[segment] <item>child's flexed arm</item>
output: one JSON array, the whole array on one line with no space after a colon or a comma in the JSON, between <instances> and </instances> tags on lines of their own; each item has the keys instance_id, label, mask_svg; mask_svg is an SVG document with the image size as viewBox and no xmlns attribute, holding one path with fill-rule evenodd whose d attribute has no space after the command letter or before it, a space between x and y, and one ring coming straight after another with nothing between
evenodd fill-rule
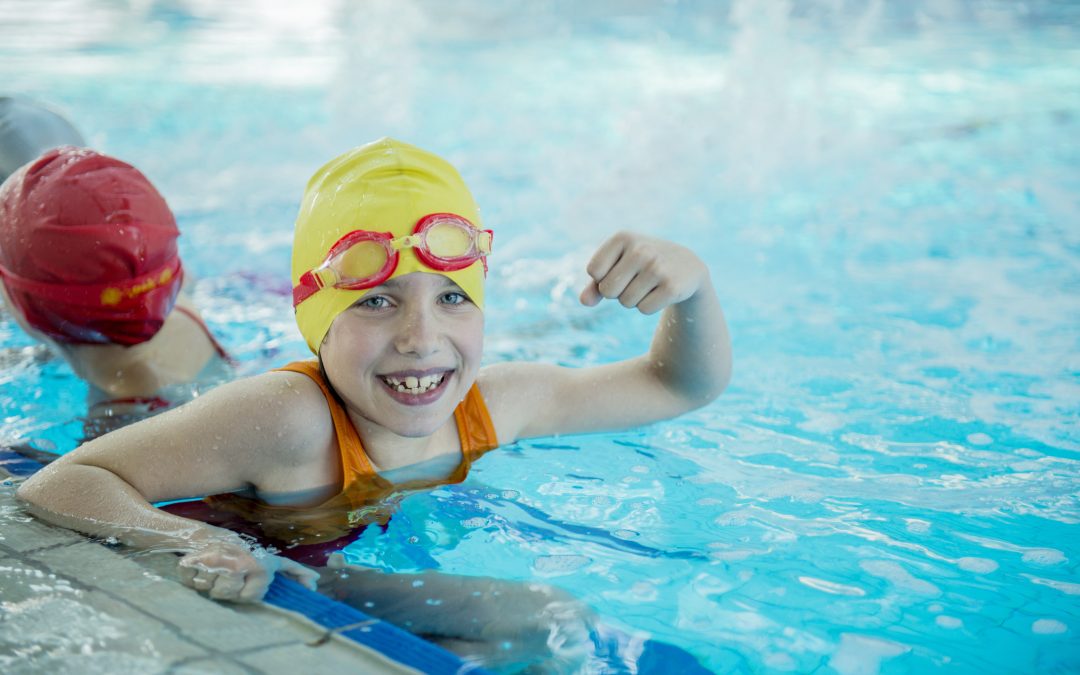
<instances>
[{"instance_id":1,"label":"child's flexed arm","mask_svg":"<svg viewBox=\"0 0 1080 675\"><path fill-rule=\"evenodd\" d=\"M711 402L723 391L731 376L731 350L727 327L706 266L692 251L675 243L623 231L603 243L586 268L592 280L581 296L581 302L592 307L605 298L616 299L623 305L649 315L663 310L649 352L641 357L597 367L577 369L538 364L498 364L485 369L479 380L491 407L500 439L505 443L519 437L621 429L670 418Z\"/></svg>"}]
</instances>

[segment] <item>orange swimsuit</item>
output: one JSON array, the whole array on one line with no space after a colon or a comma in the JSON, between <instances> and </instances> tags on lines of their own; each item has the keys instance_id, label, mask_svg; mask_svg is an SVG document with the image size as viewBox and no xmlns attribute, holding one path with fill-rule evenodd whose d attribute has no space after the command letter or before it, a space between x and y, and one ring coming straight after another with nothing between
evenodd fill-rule
<instances>
[{"instance_id":1,"label":"orange swimsuit","mask_svg":"<svg viewBox=\"0 0 1080 675\"><path fill-rule=\"evenodd\" d=\"M276 370L294 372L306 375L319 385L330 409L342 462L343 474L343 492L348 492L350 487L358 483L386 488L395 487L401 490L402 485L393 486L376 473L364 450L356 430L343 407L334 395L320 372L316 361L302 361L289 364ZM462 451L462 460L453 474L435 484L459 483L464 480L473 461L485 452L498 446L497 438L486 405L475 382L454 412Z\"/></svg>"},{"instance_id":2,"label":"orange swimsuit","mask_svg":"<svg viewBox=\"0 0 1080 675\"><path fill-rule=\"evenodd\" d=\"M341 492L315 507L276 506L248 497L231 494L211 496L201 502L189 502L166 507L170 512L220 525L254 537L279 549L281 554L307 564L325 564L326 556L350 543L370 524L386 525L397 504L411 490L463 482L473 461L487 451L497 447L498 442L485 402L475 382L454 412L463 456L455 471L443 479L392 484L376 473L344 408L334 395L319 371L317 361L293 362L277 370L300 373L310 377L322 390L332 418L341 459L343 478Z\"/></svg>"}]
</instances>

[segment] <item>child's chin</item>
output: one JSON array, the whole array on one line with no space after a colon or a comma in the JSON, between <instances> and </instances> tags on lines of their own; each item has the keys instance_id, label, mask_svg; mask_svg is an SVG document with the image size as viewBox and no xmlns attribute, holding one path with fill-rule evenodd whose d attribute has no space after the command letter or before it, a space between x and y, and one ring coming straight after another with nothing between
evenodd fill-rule
<instances>
[{"instance_id":1,"label":"child's chin","mask_svg":"<svg viewBox=\"0 0 1080 675\"><path fill-rule=\"evenodd\" d=\"M432 412L421 415L394 415L392 419L386 419L383 426L398 435L407 438L420 438L429 436L435 433L450 420L453 415L452 410L448 413L440 414Z\"/></svg>"}]
</instances>

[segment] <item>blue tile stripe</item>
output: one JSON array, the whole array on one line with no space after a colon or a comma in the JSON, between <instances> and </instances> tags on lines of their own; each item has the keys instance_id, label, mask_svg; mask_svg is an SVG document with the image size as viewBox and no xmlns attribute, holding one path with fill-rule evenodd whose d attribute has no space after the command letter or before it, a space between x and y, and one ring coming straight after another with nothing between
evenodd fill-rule
<instances>
[{"instance_id":1,"label":"blue tile stripe","mask_svg":"<svg viewBox=\"0 0 1080 675\"><path fill-rule=\"evenodd\" d=\"M466 673L477 675L487 672L449 652L391 624L374 618L348 605L343 604L307 589L295 580L277 575L264 599L267 603L302 614L323 627L332 630L346 626L357 626L338 633L378 652L399 663L430 675L457 675Z\"/></svg>"},{"instance_id":2,"label":"blue tile stripe","mask_svg":"<svg viewBox=\"0 0 1080 675\"><path fill-rule=\"evenodd\" d=\"M302 615L331 632L346 626L355 626L337 633L383 655L390 660L430 675L485 675L489 672L482 669L445 650L391 624L374 618L350 606L333 600L310 590L294 580L277 575L264 598L267 603ZM27 458L5 447L0 446L0 468L17 477L27 477L43 467L41 463Z\"/></svg>"},{"instance_id":3,"label":"blue tile stripe","mask_svg":"<svg viewBox=\"0 0 1080 675\"><path fill-rule=\"evenodd\" d=\"M28 477L45 465L30 459L11 450L6 447L0 446L0 468L15 477Z\"/></svg>"}]
</instances>

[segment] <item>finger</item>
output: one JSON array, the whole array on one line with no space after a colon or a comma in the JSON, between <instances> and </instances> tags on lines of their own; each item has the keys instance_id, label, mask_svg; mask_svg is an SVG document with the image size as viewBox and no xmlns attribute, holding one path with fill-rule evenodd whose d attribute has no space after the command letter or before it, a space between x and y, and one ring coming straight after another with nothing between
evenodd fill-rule
<instances>
[{"instance_id":1,"label":"finger","mask_svg":"<svg viewBox=\"0 0 1080 675\"><path fill-rule=\"evenodd\" d=\"M254 602L260 600L265 594L268 588L273 575L264 569L260 569L249 573L245 578L243 587L237 596L237 601L242 602Z\"/></svg>"},{"instance_id":2,"label":"finger","mask_svg":"<svg viewBox=\"0 0 1080 675\"><path fill-rule=\"evenodd\" d=\"M582 304L590 307L595 306L603 299L595 280L590 279L589 283L582 291L579 297Z\"/></svg>"},{"instance_id":3,"label":"finger","mask_svg":"<svg viewBox=\"0 0 1080 675\"><path fill-rule=\"evenodd\" d=\"M178 572L180 580L182 583L188 586L193 586L193 581L199 569L191 564L182 559L178 564Z\"/></svg>"},{"instance_id":4,"label":"finger","mask_svg":"<svg viewBox=\"0 0 1080 675\"><path fill-rule=\"evenodd\" d=\"M631 308L637 307L641 300L645 297L657 287L657 280L654 274L642 270L634 277L619 296L619 301L624 307Z\"/></svg>"},{"instance_id":5,"label":"finger","mask_svg":"<svg viewBox=\"0 0 1080 675\"><path fill-rule=\"evenodd\" d=\"M624 254L609 271L601 278L597 280L597 286L602 296L610 299L619 297L634 278L640 270L640 265Z\"/></svg>"},{"instance_id":6,"label":"finger","mask_svg":"<svg viewBox=\"0 0 1080 675\"><path fill-rule=\"evenodd\" d=\"M347 564L344 555L339 551L335 551L328 556L327 563L327 567L331 569L339 569L345 567Z\"/></svg>"},{"instance_id":7,"label":"finger","mask_svg":"<svg viewBox=\"0 0 1080 675\"><path fill-rule=\"evenodd\" d=\"M209 597L219 600L233 600L238 598L245 584L245 575L241 572L237 571L233 571L227 574L219 574L209 592Z\"/></svg>"},{"instance_id":8,"label":"finger","mask_svg":"<svg viewBox=\"0 0 1080 675\"><path fill-rule=\"evenodd\" d=\"M193 579L191 584L194 589L201 591L206 591L212 588L218 575L216 573L205 570L199 570Z\"/></svg>"},{"instance_id":9,"label":"finger","mask_svg":"<svg viewBox=\"0 0 1080 675\"><path fill-rule=\"evenodd\" d=\"M637 305L638 310L643 314L648 315L654 314L672 304L675 298L662 286L657 286L640 301Z\"/></svg>"},{"instance_id":10,"label":"finger","mask_svg":"<svg viewBox=\"0 0 1080 675\"><path fill-rule=\"evenodd\" d=\"M598 281L606 276L622 256L623 248L623 238L619 235L615 235L604 242L592 257L586 267L587 272L593 279Z\"/></svg>"},{"instance_id":11,"label":"finger","mask_svg":"<svg viewBox=\"0 0 1080 675\"><path fill-rule=\"evenodd\" d=\"M289 576L311 590L316 590L320 574L316 571L289 559L287 563L282 565L280 572Z\"/></svg>"}]
</instances>

